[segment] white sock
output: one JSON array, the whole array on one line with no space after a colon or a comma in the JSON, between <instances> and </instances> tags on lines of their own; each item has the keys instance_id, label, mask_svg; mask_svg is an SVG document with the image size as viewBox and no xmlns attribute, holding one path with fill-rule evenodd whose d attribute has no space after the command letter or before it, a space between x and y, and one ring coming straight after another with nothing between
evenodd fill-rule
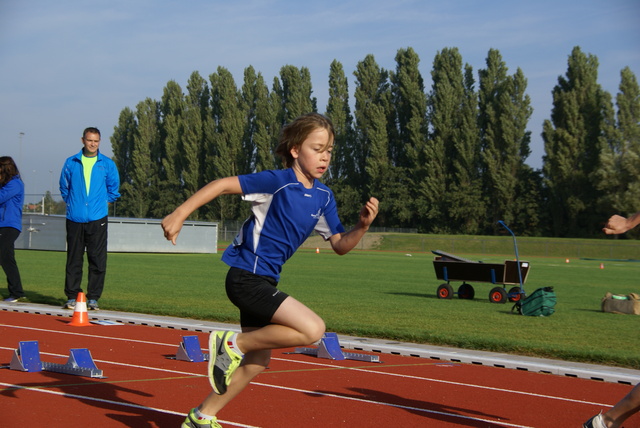
<instances>
[{"instance_id":1,"label":"white sock","mask_svg":"<svg viewBox=\"0 0 640 428\"><path fill-rule=\"evenodd\" d=\"M599 415L597 415L593 422L594 422L594 428L607 428L607 426L604 422L602 415L602 411Z\"/></svg>"},{"instance_id":2,"label":"white sock","mask_svg":"<svg viewBox=\"0 0 640 428\"><path fill-rule=\"evenodd\" d=\"M237 344L237 338L238 334L234 332L234 334L228 338L227 345L241 356L244 356L244 354L240 349Z\"/></svg>"},{"instance_id":3,"label":"white sock","mask_svg":"<svg viewBox=\"0 0 640 428\"><path fill-rule=\"evenodd\" d=\"M195 415L198 419L203 420L210 420L214 419L214 417L203 413L198 409L200 408L196 408Z\"/></svg>"}]
</instances>

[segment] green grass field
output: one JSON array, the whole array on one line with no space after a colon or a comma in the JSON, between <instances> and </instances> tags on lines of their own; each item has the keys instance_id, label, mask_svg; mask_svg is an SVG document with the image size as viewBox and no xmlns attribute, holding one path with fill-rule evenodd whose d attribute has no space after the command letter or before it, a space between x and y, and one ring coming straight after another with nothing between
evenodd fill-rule
<instances>
[{"instance_id":1,"label":"green grass field","mask_svg":"<svg viewBox=\"0 0 640 428\"><path fill-rule=\"evenodd\" d=\"M640 263L627 261L571 259L569 264L559 257L524 257L521 251L520 258L532 263L525 289L528 294L539 287L554 286L558 299L555 314L545 318L527 317L511 313L513 303L497 304L488 302L488 294L493 285L488 283L475 283L475 300L443 300L436 298L436 287L443 282L436 279L432 262L434 255L428 252L356 251L341 257L328 250L302 249L285 265L280 287L317 312L326 321L327 330L351 335L381 338L620 366L640 369L640 342L637 337L640 317L600 312L601 297L608 291L621 294L640 291ZM225 264L220 261L221 255L111 253L109 257L107 281L100 305L104 309L238 323L238 311L228 300L224 290ZM66 299L63 293L65 254L60 252L18 251L17 256L28 301L61 306ZM455 253L468 258L499 263L514 256L489 256ZM452 282L455 290L460 283Z\"/></svg>"}]
</instances>

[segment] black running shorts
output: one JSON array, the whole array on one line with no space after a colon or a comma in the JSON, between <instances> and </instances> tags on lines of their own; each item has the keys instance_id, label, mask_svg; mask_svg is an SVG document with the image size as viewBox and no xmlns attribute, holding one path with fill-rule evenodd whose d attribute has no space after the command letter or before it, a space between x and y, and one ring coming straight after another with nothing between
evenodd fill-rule
<instances>
[{"instance_id":1,"label":"black running shorts","mask_svg":"<svg viewBox=\"0 0 640 428\"><path fill-rule=\"evenodd\" d=\"M255 274L242 269L231 267L228 272L225 283L227 295L231 302L240 309L240 325L243 327L262 327L270 324L274 314L288 295L277 288L278 283L274 278Z\"/></svg>"}]
</instances>

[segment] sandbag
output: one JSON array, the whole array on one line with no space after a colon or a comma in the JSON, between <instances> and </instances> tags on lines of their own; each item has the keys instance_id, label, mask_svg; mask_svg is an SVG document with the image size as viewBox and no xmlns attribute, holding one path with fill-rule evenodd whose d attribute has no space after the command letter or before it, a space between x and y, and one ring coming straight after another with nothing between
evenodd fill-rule
<instances>
[{"instance_id":1,"label":"sandbag","mask_svg":"<svg viewBox=\"0 0 640 428\"><path fill-rule=\"evenodd\" d=\"M626 314L633 314L640 315L640 294L636 293L631 293L627 295L615 295L609 292L607 292L603 298L601 306L603 312Z\"/></svg>"}]
</instances>

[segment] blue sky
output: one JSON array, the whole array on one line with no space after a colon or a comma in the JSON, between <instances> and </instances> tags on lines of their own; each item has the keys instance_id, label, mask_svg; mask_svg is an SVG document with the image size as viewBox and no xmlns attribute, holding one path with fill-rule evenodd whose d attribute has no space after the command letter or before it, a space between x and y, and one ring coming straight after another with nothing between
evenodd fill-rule
<instances>
[{"instance_id":1,"label":"blue sky","mask_svg":"<svg viewBox=\"0 0 640 428\"><path fill-rule=\"evenodd\" d=\"M628 65L638 78L640 74L640 0L574 0L501 1L352 0L309 2L297 0L193 0L177 1L155 0L55 0L3 0L0 4L0 155L12 155L19 164L28 194L57 192L57 181L64 159L80 150L82 129L94 125L102 130L102 152L111 156L110 138L122 108L134 106L147 97L159 100L168 81L175 80L184 88L193 70L206 78L221 66L231 71L240 87L244 69L251 65L270 83L284 64L309 68L319 111L325 112L329 66L334 59L341 62L349 79L351 98L355 86L353 72L367 54L373 54L380 67L394 69L397 50L411 46L421 58L420 68L428 91L431 86L430 73L434 56L445 47L458 47L464 61L477 70L484 68L488 49L498 49L511 74L521 67L528 80L527 94L531 97L534 112L528 127L532 134L532 154L527 163L540 169L544 152L541 134L543 121L549 118L552 106L551 92L559 76L566 74L568 57L575 45L599 59L599 84L615 96L620 82L620 71Z\"/></svg>"}]
</instances>

